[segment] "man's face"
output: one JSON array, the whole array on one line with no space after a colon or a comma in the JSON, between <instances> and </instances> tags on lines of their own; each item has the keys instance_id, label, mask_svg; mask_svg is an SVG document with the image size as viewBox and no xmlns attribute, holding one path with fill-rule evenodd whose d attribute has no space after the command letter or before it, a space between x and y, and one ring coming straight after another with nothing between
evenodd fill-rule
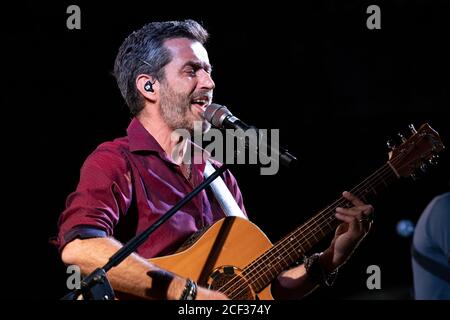
<instances>
[{"instance_id":1,"label":"man's face","mask_svg":"<svg viewBox=\"0 0 450 320\"><path fill-rule=\"evenodd\" d=\"M215 85L211 77L211 68L206 50L199 42L184 38L168 39L164 45L170 52L172 56L171 62L165 66L165 79L161 81L160 92L160 100L161 114L165 122L172 130L179 129L186 129L193 132L195 121L202 121L203 132L209 128L209 124L200 116L212 100L212 96Z\"/></svg>"}]
</instances>

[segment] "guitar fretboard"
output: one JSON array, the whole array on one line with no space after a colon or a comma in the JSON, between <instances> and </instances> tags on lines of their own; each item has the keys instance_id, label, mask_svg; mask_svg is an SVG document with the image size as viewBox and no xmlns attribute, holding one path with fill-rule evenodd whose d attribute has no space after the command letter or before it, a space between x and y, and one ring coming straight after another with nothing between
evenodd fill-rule
<instances>
[{"instance_id":1,"label":"guitar fretboard","mask_svg":"<svg viewBox=\"0 0 450 320\"><path fill-rule=\"evenodd\" d=\"M257 294L266 287L283 271L290 267L315 245L335 230L341 222L335 217L335 212L337 207L351 207L352 205L347 199L341 197L322 210L278 242L270 249L246 267L241 273ZM376 196L383 187L387 187L397 176L389 162L388 162L359 184L349 191L364 201L369 196ZM240 295L244 293L244 285L238 279L231 279L223 288L223 292L233 299L238 299Z\"/></svg>"}]
</instances>

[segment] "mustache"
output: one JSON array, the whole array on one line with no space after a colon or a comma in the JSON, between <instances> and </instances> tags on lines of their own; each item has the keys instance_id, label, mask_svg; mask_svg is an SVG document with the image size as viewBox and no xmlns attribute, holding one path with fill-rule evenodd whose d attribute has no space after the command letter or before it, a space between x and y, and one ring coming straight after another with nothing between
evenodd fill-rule
<instances>
[{"instance_id":1,"label":"mustache","mask_svg":"<svg viewBox=\"0 0 450 320\"><path fill-rule=\"evenodd\" d=\"M203 90L196 92L191 95L191 99L196 99L206 97L211 101L213 96L213 92L209 90Z\"/></svg>"}]
</instances>

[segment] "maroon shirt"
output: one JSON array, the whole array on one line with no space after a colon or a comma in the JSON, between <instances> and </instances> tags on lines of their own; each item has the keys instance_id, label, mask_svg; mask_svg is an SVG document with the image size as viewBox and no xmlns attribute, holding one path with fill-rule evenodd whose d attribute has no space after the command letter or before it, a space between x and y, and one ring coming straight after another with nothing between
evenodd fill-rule
<instances>
[{"instance_id":1,"label":"maroon shirt","mask_svg":"<svg viewBox=\"0 0 450 320\"><path fill-rule=\"evenodd\" d=\"M59 231L56 243L60 250L69 242L76 238L106 237L111 236L124 243L148 227L203 181L204 162L193 165L191 183L184 177L179 166L171 161L158 143L136 118L131 121L127 131L127 136L100 145L86 160L81 168L80 179L77 189L68 196L65 210L61 215L58 223ZM170 254L177 250L190 235L224 217L224 213L209 188L199 194L153 233L146 242L138 248L137 253L146 258ZM222 177L241 208L245 214L242 196L236 181L230 172L226 171ZM213 162L216 166L221 164Z\"/></svg>"}]
</instances>

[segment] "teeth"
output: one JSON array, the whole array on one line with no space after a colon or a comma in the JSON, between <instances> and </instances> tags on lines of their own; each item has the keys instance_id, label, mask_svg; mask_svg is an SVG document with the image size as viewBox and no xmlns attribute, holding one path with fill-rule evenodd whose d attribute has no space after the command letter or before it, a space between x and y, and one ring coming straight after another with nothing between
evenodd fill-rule
<instances>
[{"instance_id":1,"label":"teeth","mask_svg":"<svg viewBox=\"0 0 450 320\"><path fill-rule=\"evenodd\" d=\"M193 103L205 104L207 101L205 100L194 100Z\"/></svg>"}]
</instances>

